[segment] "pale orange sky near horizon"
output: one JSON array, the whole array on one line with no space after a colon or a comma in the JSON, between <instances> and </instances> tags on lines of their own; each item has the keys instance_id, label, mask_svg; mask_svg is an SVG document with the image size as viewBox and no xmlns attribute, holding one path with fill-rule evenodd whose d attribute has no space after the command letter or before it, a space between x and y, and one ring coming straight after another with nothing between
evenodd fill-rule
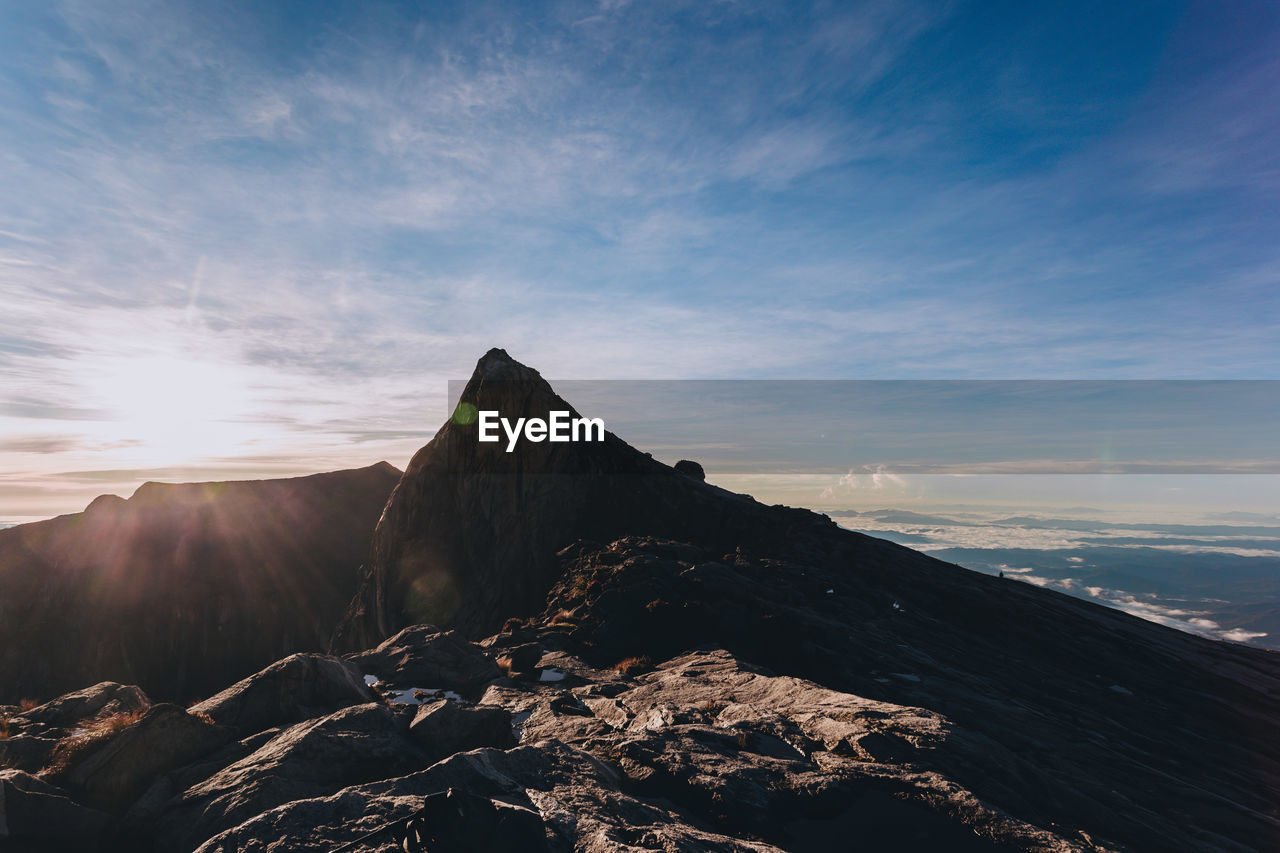
<instances>
[{"instance_id":1,"label":"pale orange sky near horizon","mask_svg":"<svg viewBox=\"0 0 1280 853\"><path fill-rule=\"evenodd\" d=\"M551 379L552 385L586 415L604 415L608 429L667 463L690 457L704 464L712 481L769 502L821 509L982 505L1013 508L1089 506L1154 512L1273 511L1280 507L1280 474L1248 473L1275 469L1275 440L1265 427L1276 404L1271 383L746 380L592 381ZM386 461L400 469L435 434L462 382L443 379L289 386L267 373L153 353L132 362L106 360L86 372L95 393L80 407L12 412L0 417L0 435L38 425L44 432L0 444L0 521L27 520L78 511L100 494L130 495L145 480L181 482L299 476ZM1191 412L1203 401L1213 401L1209 412Z\"/></svg>"}]
</instances>

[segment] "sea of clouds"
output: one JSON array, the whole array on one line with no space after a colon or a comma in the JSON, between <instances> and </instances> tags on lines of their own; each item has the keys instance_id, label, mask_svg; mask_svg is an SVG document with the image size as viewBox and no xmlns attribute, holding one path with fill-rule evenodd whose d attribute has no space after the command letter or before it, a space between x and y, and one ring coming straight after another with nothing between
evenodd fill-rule
<instances>
[{"instance_id":1,"label":"sea of clouds","mask_svg":"<svg viewBox=\"0 0 1280 853\"><path fill-rule=\"evenodd\" d=\"M830 514L843 526L892 540L968 568L1059 591L1109 606L1145 619L1202 636L1280 649L1280 518L1251 518L1249 523L1228 523L1210 518L1176 524L1116 520L1098 517L1011 516L1007 513L957 511L942 515L888 509Z\"/></svg>"}]
</instances>

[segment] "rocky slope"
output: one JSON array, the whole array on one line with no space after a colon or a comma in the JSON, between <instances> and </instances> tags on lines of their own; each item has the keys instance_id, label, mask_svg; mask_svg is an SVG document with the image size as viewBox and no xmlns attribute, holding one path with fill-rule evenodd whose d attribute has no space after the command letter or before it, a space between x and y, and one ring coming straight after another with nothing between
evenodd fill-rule
<instances>
[{"instance_id":1,"label":"rocky slope","mask_svg":"<svg viewBox=\"0 0 1280 853\"><path fill-rule=\"evenodd\" d=\"M1280 850L1280 663L1272 652L1205 640L1023 583L979 575L884 541L848 532L813 514L765 506L661 465L613 438L603 446L536 446L505 459L468 446L475 437L462 422L450 425L415 458L387 507L340 638L352 647L345 656L293 655L188 709L151 703L139 689L108 682L32 710L8 709L0 785L0 835L19 850L101 849L176 851L794 851L868 850L1047 851ZM563 406L538 376L495 350L483 359L464 397L521 415ZM418 624L431 611L454 627Z\"/></svg>"},{"instance_id":2,"label":"rocky slope","mask_svg":"<svg viewBox=\"0 0 1280 853\"><path fill-rule=\"evenodd\" d=\"M134 683L160 697L182 699L201 696L294 650L323 650L351 594L351 576L367 549L371 533L400 472L384 462L368 468L282 480L172 485L147 482L128 501L111 495L97 499L83 512L0 531L0 701L47 697L103 679Z\"/></svg>"}]
</instances>

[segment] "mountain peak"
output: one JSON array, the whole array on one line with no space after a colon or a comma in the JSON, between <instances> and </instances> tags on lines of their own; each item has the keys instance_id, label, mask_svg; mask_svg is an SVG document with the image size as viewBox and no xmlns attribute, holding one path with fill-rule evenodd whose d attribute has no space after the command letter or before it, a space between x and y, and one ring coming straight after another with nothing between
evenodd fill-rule
<instances>
[{"instance_id":1,"label":"mountain peak","mask_svg":"<svg viewBox=\"0 0 1280 853\"><path fill-rule=\"evenodd\" d=\"M472 376L472 381L489 379L526 381L539 376L538 372L513 358L503 348L491 348L478 361Z\"/></svg>"},{"instance_id":2,"label":"mountain peak","mask_svg":"<svg viewBox=\"0 0 1280 853\"><path fill-rule=\"evenodd\" d=\"M335 638L335 648L357 650L372 646L410 624L427 623L455 627L474 637L493 631L509 617L527 615L540 609L560 570L557 552L578 540L609 541L627 533L670 537L714 547L766 541L777 527L803 517L805 524L831 524L814 514L797 510L775 510L673 470L606 431L602 441L564 442L480 442L476 411L464 411L464 404L508 418L547 418L553 410L580 416L536 371L495 348L481 358L449 421L415 454L379 523L355 600Z\"/></svg>"}]
</instances>

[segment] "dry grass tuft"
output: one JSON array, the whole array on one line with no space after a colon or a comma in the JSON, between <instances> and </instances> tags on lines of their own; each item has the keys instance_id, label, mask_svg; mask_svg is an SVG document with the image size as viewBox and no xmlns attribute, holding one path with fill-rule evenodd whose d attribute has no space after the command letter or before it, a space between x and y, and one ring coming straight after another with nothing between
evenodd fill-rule
<instances>
[{"instance_id":1,"label":"dry grass tuft","mask_svg":"<svg viewBox=\"0 0 1280 853\"><path fill-rule=\"evenodd\" d=\"M188 709L188 714L210 725L216 725L215 721L205 712L193 712Z\"/></svg>"},{"instance_id":2,"label":"dry grass tuft","mask_svg":"<svg viewBox=\"0 0 1280 853\"><path fill-rule=\"evenodd\" d=\"M575 627L579 624L579 620L575 611L566 609L561 609L551 617L548 624L552 626L561 625L559 626Z\"/></svg>"},{"instance_id":3,"label":"dry grass tuft","mask_svg":"<svg viewBox=\"0 0 1280 853\"><path fill-rule=\"evenodd\" d=\"M48 765L41 772L42 776L57 778L81 761L94 751L108 742L126 728L139 721L146 712L142 710L121 712L89 722L76 732L64 738L55 746Z\"/></svg>"},{"instance_id":4,"label":"dry grass tuft","mask_svg":"<svg viewBox=\"0 0 1280 853\"><path fill-rule=\"evenodd\" d=\"M653 664L651 659L647 656L636 656L627 658L614 665L614 669L621 674L628 677L640 674L652 669Z\"/></svg>"},{"instance_id":5,"label":"dry grass tuft","mask_svg":"<svg viewBox=\"0 0 1280 853\"><path fill-rule=\"evenodd\" d=\"M25 713L39 707L42 703L37 700L29 698L23 698L19 703L19 713Z\"/></svg>"}]
</instances>

